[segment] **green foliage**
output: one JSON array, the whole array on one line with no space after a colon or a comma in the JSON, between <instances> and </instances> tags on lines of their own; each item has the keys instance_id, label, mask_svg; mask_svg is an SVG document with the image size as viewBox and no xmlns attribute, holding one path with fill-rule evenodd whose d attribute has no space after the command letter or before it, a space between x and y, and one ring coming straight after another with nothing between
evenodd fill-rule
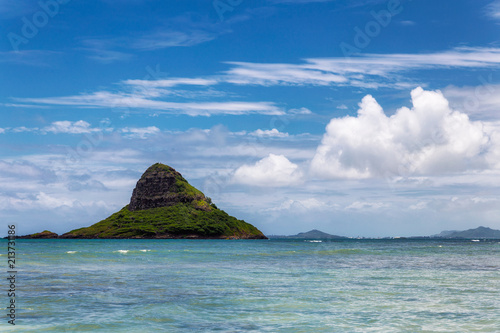
<instances>
[{"instance_id":1,"label":"green foliage","mask_svg":"<svg viewBox=\"0 0 500 333\"><path fill-rule=\"evenodd\" d=\"M150 166L146 172L151 171L163 171L174 172L175 170L171 167L167 165L159 163L156 163L151 166L151 168Z\"/></svg>"},{"instance_id":2,"label":"green foliage","mask_svg":"<svg viewBox=\"0 0 500 333\"><path fill-rule=\"evenodd\" d=\"M210 207L210 210L201 210L190 204L179 203L172 206L130 212L127 206L106 219L86 228L81 228L67 234L77 237L92 238L141 238L170 237L175 238L179 237L194 236L203 238L232 237L264 236L261 232L252 225L228 215L223 211L209 206L205 200L199 200L195 204Z\"/></svg>"},{"instance_id":3,"label":"green foliage","mask_svg":"<svg viewBox=\"0 0 500 333\"><path fill-rule=\"evenodd\" d=\"M181 176L176 178L176 185L178 189L178 193L183 193L190 197L197 198L204 198L204 197L203 193L191 185Z\"/></svg>"}]
</instances>

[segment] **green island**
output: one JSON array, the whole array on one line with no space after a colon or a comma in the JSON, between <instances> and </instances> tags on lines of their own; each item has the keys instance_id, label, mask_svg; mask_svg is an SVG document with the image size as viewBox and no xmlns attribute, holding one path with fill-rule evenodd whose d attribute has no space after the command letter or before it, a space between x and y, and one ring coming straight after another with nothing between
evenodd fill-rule
<instances>
[{"instance_id":1,"label":"green island","mask_svg":"<svg viewBox=\"0 0 500 333\"><path fill-rule=\"evenodd\" d=\"M199 239L268 239L265 235L253 225L229 215L219 208L207 197L200 191L188 183L179 172L164 164L156 163L147 169L138 182L134 190L129 204L107 218L88 227L81 228L59 235L46 231L39 233L25 236L21 238L71 238L94 239L148 238L157 239L163 238L170 239L178 238Z\"/></svg>"}]
</instances>

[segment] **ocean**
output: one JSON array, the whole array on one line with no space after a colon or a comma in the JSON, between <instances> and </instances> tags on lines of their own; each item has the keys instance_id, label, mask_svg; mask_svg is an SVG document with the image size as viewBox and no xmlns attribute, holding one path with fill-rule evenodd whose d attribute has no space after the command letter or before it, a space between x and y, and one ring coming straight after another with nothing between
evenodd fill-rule
<instances>
[{"instance_id":1,"label":"ocean","mask_svg":"<svg viewBox=\"0 0 500 333\"><path fill-rule=\"evenodd\" d=\"M0 298L5 313L0 323L0 331L33 332L500 332L500 241L440 240L362 240L312 241L279 239L271 240L37 240L18 239L16 243L16 311L15 326L8 323L7 310L9 299L4 289ZM3 282L7 281L7 241L3 239L4 249L0 258L3 262Z\"/></svg>"}]
</instances>

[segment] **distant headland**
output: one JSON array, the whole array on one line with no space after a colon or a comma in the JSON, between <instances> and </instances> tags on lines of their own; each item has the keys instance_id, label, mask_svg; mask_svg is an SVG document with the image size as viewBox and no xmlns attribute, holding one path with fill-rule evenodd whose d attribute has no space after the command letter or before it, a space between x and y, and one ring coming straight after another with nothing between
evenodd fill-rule
<instances>
[{"instance_id":1,"label":"distant headland","mask_svg":"<svg viewBox=\"0 0 500 333\"><path fill-rule=\"evenodd\" d=\"M500 239L500 230L497 230L481 226L477 228L461 231L444 231L438 234L430 236L398 237L385 237L384 239L392 238L403 239ZM323 232L316 229L314 229L307 232L303 232L293 235L269 235L270 239L335 239L341 240L344 239L349 239L349 237L334 235Z\"/></svg>"},{"instance_id":2,"label":"distant headland","mask_svg":"<svg viewBox=\"0 0 500 333\"><path fill-rule=\"evenodd\" d=\"M218 207L200 191L188 183L181 174L169 166L157 163L148 168L139 180L134 190L129 204L117 212L105 219L88 227L81 228L59 235L48 230L38 233L18 237L18 238L41 239L61 238L72 239L213 239L268 239L265 235L253 225L229 215Z\"/></svg>"}]
</instances>

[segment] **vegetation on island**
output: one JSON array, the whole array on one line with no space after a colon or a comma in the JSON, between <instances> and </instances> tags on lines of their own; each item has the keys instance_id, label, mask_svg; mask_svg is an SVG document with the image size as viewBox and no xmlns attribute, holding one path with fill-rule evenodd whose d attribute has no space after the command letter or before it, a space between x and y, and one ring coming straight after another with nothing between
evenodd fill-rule
<instances>
[{"instance_id":1,"label":"vegetation on island","mask_svg":"<svg viewBox=\"0 0 500 333\"><path fill-rule=\"evenodd\" d=\"M77 229L63 235L66 238L266 238L257 228L250 224L229 215L225 212L211 206L208 210L205 201L196 201L191 204L178 203L172 206L154 208L145 210L131 211L126 206L106 219L86 228Z\"/></svg>"}]
</instances>

